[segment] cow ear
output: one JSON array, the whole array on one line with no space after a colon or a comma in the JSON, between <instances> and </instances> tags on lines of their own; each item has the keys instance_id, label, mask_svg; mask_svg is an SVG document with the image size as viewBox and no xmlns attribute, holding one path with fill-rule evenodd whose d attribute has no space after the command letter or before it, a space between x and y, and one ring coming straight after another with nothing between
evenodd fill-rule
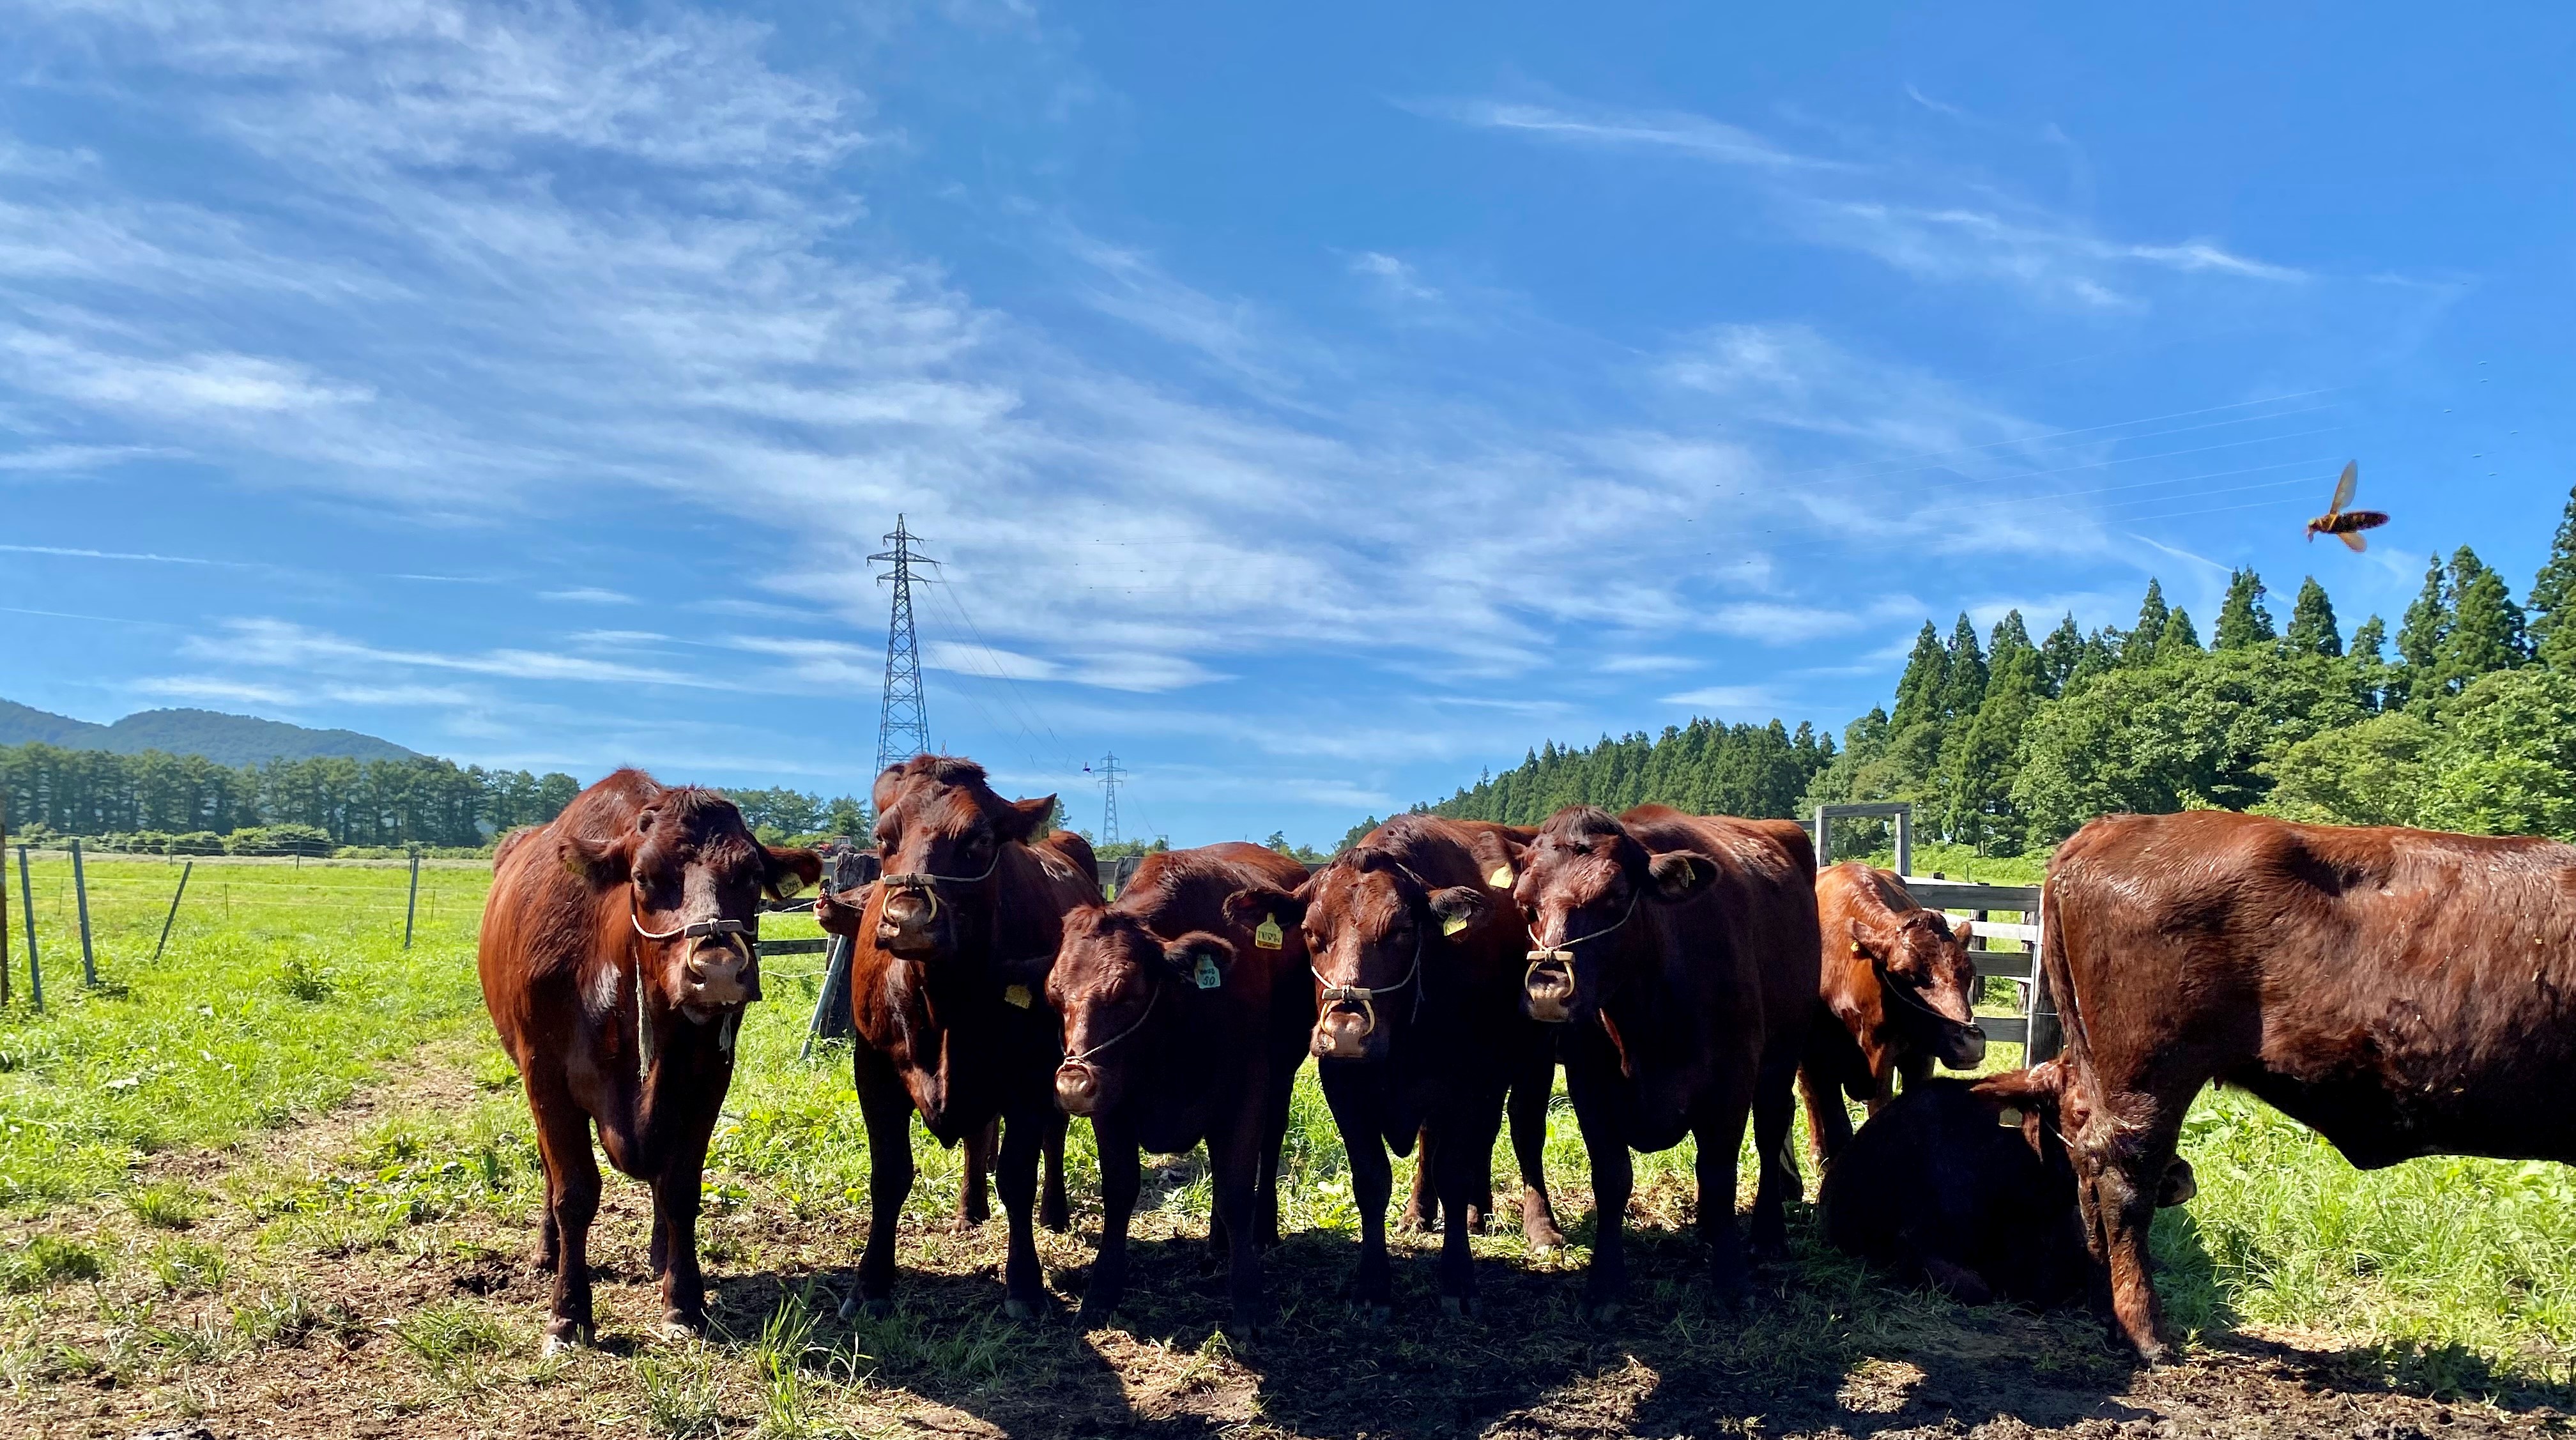
<instances>
[{"instance_id":1,"label":"cow ear","mask_svg":"<svg viewBox=\"0 0 2576 1440\"><path fill-rule=\"evenodd\" d=\"M1224 901L1223 910L1228 923L1247 928L1256 926L1266 917L1291 928L1302 923L1307 907L1305 900L1294 894L1268 887L1252 887L1234 892Z\"/></svg>"},{"instance_id":2,"label":"cow ear","mask_svg":"<svg viewBox=\"0 0 2576 1440\"><path fill-rule=\"evenodd\" d=\"M763 846L764 875L763 888L777 900L788 900L820 880L822 873L822 858L813 850Z\"/></svg>"},{"instance_id":3,"label":"cow ear","mask_svg":"<svg viewBox=\"0 0 2576 1440\"><path fill-rule=\"evenodd\" d=\"M1859 918L1854 917L1847 920L1850 936L1850 953L1883 963L1888 957L1889 946L1885 938Z\"/></svg>"},{"instance_id":4,"label":"cow ear","mask_svg":"<svg viewBox=\"0 0 2576 1440\"><path fill-rule=\"evenodd\" d=\"M606 888L630 879L635 836L631 833L611 840L595 840L572 834L562 836L558 845L559 857L565 868L595 888Z\"/></svg>"},{"instance_id":5,"label":"cow ear","mask_svg":"<svg viewBox=\"0 0 2576 1440\"><path fill-rule=\"evenodd\" d=\"M875 889L872 882L851 890L837 893L827 890L818 893L813 908L818 923L827 933L845 937L856 937Z\"/></svg>"},{"instance_id":6,"label":"cow ear","mask_svg":"<svg viewBox=\"0 0 2576 1440\"><path fill-rule=\"evenodd\" d=\"M1963 945L1969 942L1974 936L1973 920L1969 918L1960 918L1951 928L1956 939Z\"/></svg>"},{"instance_id":7,"label":"cow ear","mask_svg":"<svg viewBox=\"0 0 2576 1440\"><path fill-rule=\"evenodd\" d=\"M1002 840L1026 843L1043 836L1054 813L1057 797L1052 794L1042 797L1006 802L1002 814L996 818L996 830Z\"/></svg>"},{"instance_id":8,"label":"cow ear","mask_svg":"<svg viewBox=\"0 0 2576 1440\"><path fill-rule=\"evenodd\" d=\"M1443 934L1454 937L1463 933L1492 909L1485 892L1476 886L1455 886L1433 891L1427 903Z\"/></svg>"},{"instance_id":9,"label":"cow ear","mask_svg":"<svg viewBox=\"0 0 2576 1440\"><path fill-rule=\"evenodd\" d=\"M1185 977L1194 977L1203 963L1213 964L1221 976L1230 974L1237 958L1237 951L1227 939L1206 931L1191 931L1166 944L1163 957L1175 973Z\"/></svg>"},{"instance_id":10,"label":"cow ear","mask_svg":"<svg viewBox=\"0 0 2576 1440\"><path fill-rule=\"evenodd\" d=\"M1705 888L1717 877L1717 866L1708 857L1687 851L1675 851L1654 856L1649 865L1649 874L1654 886L1655 899L1667 902L1676 902L1689 898Z\"/></svg>"},{"instance_id":11,"label":"cow ear","mask_svg":"<svg viewBox=\"0 0 2576 1440\"><path fill-rule=\"evenodd\" d=\"M1488 889L1509 893L1521 868L1526 847L1497 832L1479 832L1470 843L1469 848L1476 861L1481 881Z\"/></svg>"},{"instance_id":12,"label":"cow ear","mask_svg":"<svg viewBox=\"0 0 2576 1440\"><path fill-rule=\"evenodd\" d=\"M900 793L900 779L905 767L901 765L893 765L885 768L874 782L871 793L871 811L881 818L893 806Z\"/></svg>"}]
</instances>

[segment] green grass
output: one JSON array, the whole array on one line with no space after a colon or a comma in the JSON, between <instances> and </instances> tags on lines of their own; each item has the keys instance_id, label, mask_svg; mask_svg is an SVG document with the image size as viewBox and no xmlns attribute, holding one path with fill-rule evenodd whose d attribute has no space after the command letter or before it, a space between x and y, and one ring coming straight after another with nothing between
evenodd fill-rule
<instances>
[{"instance_id":1,"label":"green grass","mask_svg":"<svg viewBox=\"0 0 2576 1440\"><path fill-rule=\"evenodd\" d=\"M0 1022L0 1338L0 1383L151 1372L285 1347L390 1341L440 1397L479 1394L532 1354L533 1333L476 1298L430 1299L387 1313L316 1288L335 1268L375 1263L497 1277L522 1265L542 1184L514 1076L488 1044L471 961L483 870L428 870L419 944L401 950L400 869L200 865L165 958L149 960L175 866L99 859L89 866L103 988L84 991L62 874L39 862L39 921L49 958L48 1011L33 1014L22 983ZM2314 1331L2368 1347L2389 1373L2442 1394L2576 1379L2576 1177L2560 1166L2434 1159L2360 1175L2311 1134L2245 1096L2211 1095L2195 1108L2185 1137L2201 1196L2157 1222L2172 1319L2205 1332L2249 1323ZM844 1273L865 1201L866 1152L843 1047L797 1061L820 957L771 960L768 1003L753 1008L741 1039L745 1058L709 1159L704 1251L710 1275L776 1274L783 1285L705 1346L651 1347L619 1371L638 1426L663 1435L816 1432L840 1402L880 1384L1037 1385L1068 1361L995 1315L961 1319L935 1305L845 1325L831 1319L836 1296L799 1291L800 1277ZM1800 1381L1817 1354L1858 1356L1944 1303L1883 1290L1801 1234L1800 1305L1765 1329L1714 1329L1648 1257L1691 1213L1691 1150L1638 1158L1639 1275L1647 1303L1678 1307L1660 1337L1733 1373ZM1282 1187L1285 1225L1319 1274L1338 1277L1357 1218L1340 1145L1310 1070L1298 1087ZM348 1130L322 1164L269 1164L263 1136L320 1116L388 1062L427 1044L475 1058L463 1098L391 1111ZM958 1156L921 1138L903 1262L908 1274L971 1275L990 1258L994 1237L949 1237L936 1224L954 1210ZM1151 1171L1138 1229L1202 1233L1208 1198L1202 1165ZM1577 1229L1588 1200L1586 1157L1561 1095L1546 1156L1561 1215ZM1223 1365L1221 1334L1166 1326L1138 1338L1177 1374ZM155 1169L155 1153L240 1145L223 1179L183 1181ZM1915 868L2005 882L2032 879L2035 865L1924 853ZM1088 1126L1074 1126L1067 1167L1078 1209L1097 1202ZM1488 1267L1522 1266L1510 1236L1477 1241ZM75 1214L113 1217L96 1235L42 1233ZM1571 1293L1571 1275L1533 1274L1548 1307ZM815 934L808 920L771 917L772 938ZM93 1327L79 1343L54 1337L64 1315ZM1497 1196L1515 1192L1506 1156L1497 1154ZM607 1254L641 1249L626 1223ZM97 1319L114 1294L133 1314ZM1791 1333L1812 1355L1783 1360Z\"/></svg>"}]
</instances>

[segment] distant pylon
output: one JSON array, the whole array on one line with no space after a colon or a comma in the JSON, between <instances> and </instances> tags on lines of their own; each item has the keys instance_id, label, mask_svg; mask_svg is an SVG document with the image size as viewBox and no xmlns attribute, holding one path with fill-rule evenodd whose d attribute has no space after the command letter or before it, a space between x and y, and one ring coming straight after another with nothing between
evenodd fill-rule
<instances>
[{"instance_id":1,"label":"distant pylon","mask_svg":"<svg viewBox=\"0 0 2576 1440\"><path fill-rule=\"evenodd\" d=\"M1104 815L1101 842L1104 847L1119 844L1117 800L1117 784L1123 773L1113 752L1105 757L1096 771L1090 765L1083 768L1100 776L1100 782L1104 790Z\"/></svg>"},{"instance_id":2,"label":"distant pylon","mask_svg":"<svg viewBox=\"0 0 2576 1440\"><path fill-rule=\"evenodd\" d=\"M912 547L919 538L909 533L900 514L896 530L883 537L891 550L867 557L872 562L891 562L892 571L875 577L882 583L891 581L893 591L876 763L879 771L931 750L921 673L911 585L917 579L932 584L934 577L914 574L913 565L933 562Z\"/></svg>"}]
</instances>

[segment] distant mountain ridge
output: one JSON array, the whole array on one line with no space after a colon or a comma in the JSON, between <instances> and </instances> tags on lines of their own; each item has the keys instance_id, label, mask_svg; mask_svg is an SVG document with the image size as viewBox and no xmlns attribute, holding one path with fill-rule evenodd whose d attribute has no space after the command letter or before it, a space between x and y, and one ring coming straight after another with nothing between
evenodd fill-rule
<instances>
[{"instance_id":1,"label":"distant mountain ridge","mask_svg":"<svg viewBox=\"0 0 2576 1440\"><path fill-rule=\"evenodd\" d=\"M0 699L0 745L41 743L69 749L90 749L130 755L155 750L174 755L197 755L227 766L255 765L275 758L297 760L321 757L396 760L420 758L418 753L387 740L344 729L319 730L268 719L188 708L150 710L129 715L109 725L99 725Z\"/></svg>"}]
</instances>

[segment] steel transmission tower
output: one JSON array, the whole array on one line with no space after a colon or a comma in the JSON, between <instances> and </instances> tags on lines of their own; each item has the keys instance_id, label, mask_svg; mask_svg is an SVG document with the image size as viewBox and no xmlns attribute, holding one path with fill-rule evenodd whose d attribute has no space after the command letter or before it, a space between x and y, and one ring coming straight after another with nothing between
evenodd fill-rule
<instances>
[{"instance_id":1,"label":"steel transmission tower","mask_svg":"<svg viewBox=\"0 0 2576 1440\"><path fill-rule=\"evenodd\" d=\"M1119 843L1117 800L1117 784L1123 773L1113 752L1105 757L1096 772L1104 789L1104 817L1101 843L1105 846L1113 846Z\"/></svg>"},{"instance_id":2,"label":"steel transmission tower","mask_svg":"<svg viewBox=\"0 0 2576 1440\"><path fill-rule=\"evenodd\" d=\"M914 582L935 583L935 577L915 574L913 566L933 563L913 547L918 538L909 533L900 514L896 530L883 537L892 548L867 558L872 562L890 562L891 572L876 576L880 583L891 582L893 588L889 634L876 763L879 771L931 750L911 589Z\"/></svg>"}]
</instances>

